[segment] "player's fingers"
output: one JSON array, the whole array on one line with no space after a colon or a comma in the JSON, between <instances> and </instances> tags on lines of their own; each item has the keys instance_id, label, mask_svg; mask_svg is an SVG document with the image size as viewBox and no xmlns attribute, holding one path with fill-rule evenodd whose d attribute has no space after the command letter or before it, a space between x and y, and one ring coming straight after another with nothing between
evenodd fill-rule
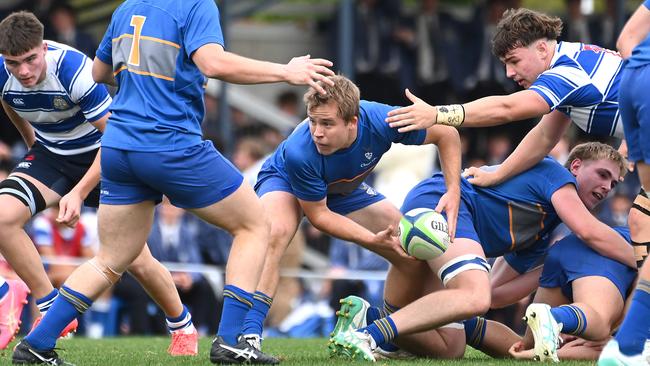
<instances>
[{"instance_id":1,"label":"player's fingers","mask_svg":"<svg viewBox=\"0 0 650 366\"><path fill-rule=\"evenodd\" d=\"M415 125L415 120L411 119L405 119L398 122L394 122L389 124L389 127L394 128L399 128L413 126Z\"/></svg>"},{"instance_id":2,"label":"player's fingers","mask_svg":"<svg viewBox=\"0 0 650 366\"><path fill-rule=\"evenodd\" d=\"M334 72L330 69L324 66L318 66L316 67L315 67L314 71L319 78L324 82L328 83L329 85L333 85L334 81L329 78L331 76L335 76Z\"/></svg>"},{"instance_id":3,"label":"player's fingers","mask_svg":"<svg viewBox=\"0 0 650 366\"><path fill-rule=\"evenodd\" d=\"M398 132L403 133L405 133L417 130L417 126L413 124L406 126L398 129Z\"/></svg>"},{"instance_id":4,"label":"player's fingers","mask_svg":"<svg viewBox=\"0 0 650 366\"><path fill-rule=\"evenodd\" d=\"M316 65L324 66L329 67L333 66L333 62L330 61L326 59L321 58L317 58L315 59L310 59L311 62ZM332 70L332 75L334 75L334 73Z\"/></svg>"},{"instance_id":5,"label":"player's fingers","mask_svg":"<svg viewBox=\"0 0 650 366\"><path fill-rule=\"evenodd\" d=\"M313 71L311 74L311 79L317 82L321 82L331 85L329 86L333 86L334 82L325 74L317 72L318 71ZM323 67L324 70L329 70L327 69Z\"/></svg>"},{"instance_id":6,"label":"player's fingers","mask_svg":"<svg viewBox=\"0 0 650 366\"><path fill-rule=\"evenodd\" d=\"M410 92L409 88L405 89L405 93L408 99L414 103L420 101L420 98L419 98Z\"/></svg>"},{"instance_id":7,"label":"player's fingers","mask_svg":"<svg viewBox=\"0 0 650 366\"><path fill-rule=\"evenodd\" d=\"M308 85L316 90L318 93L322 95L326 95L327 94L325 90L316 82L312 79L311 78L308 82Z\"/></svg>"},{"instance_id":8,"label":"player's fingers","mask_svg":"<svg viewBox=\"0 0 650 366\"><path fill-rule=\"evenodd\" d=\"M405 106L407 107L403 107L396 109L394 109L388 112L387 114L389 117L402 115L409 112L413 109L412 106ZM387 122L391 122L391 119L389 118L386 119Z\"/></svg>"}]
</instances>

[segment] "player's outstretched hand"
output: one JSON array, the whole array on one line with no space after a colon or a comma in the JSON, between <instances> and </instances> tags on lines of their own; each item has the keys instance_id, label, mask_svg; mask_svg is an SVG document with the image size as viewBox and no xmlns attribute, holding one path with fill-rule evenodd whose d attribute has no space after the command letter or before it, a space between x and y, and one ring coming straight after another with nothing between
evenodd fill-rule
<instances>
[{"instance_id":1,"label":"player's outstretched hand","mask_svg":"<svg viewBox=\"0 0 650 366\"><path fill-rule=\"evenodd\" d=\"M56 219L57 223L63 224L71 228L75 226L78 221L80 217L81 206L83 201L82 197L76 191L72 190L72 191L62 197L59 203L59 213Z\"/></svg>"},{"instance_id":2,"label":"player's outstretched hand","mask_svg":"<svg viewBox=\"0 0 650 366\"><path fill-rule=\"evenodd\" d=\"M467 179L469 183L478 186L483 187L487 187L496 185L501 183L503 181L499 176L496 171L488 171L482 170L477 167L470 167L463 170L462 177Z\"/></svg>"},{"instance_id":3,"label":"player's outstretched hand","mask_svg":"<svg viewBox=\"0 0 650 366\"><path fill-rule=\"evenodd\" d=\"M534 355L534 350L532 349L525 349L522 341L518 341L512 345L509 349L508 352L513 358L518 359L533 359Z\"/></svg>"},{"instance_id":4,"label":"player's outstretched hand","mask_svg":"<svg viewBox=\"0 0 650 366\"><path fill-rule=\"evenodd\" d=\"M334 85L334 82L327 77L336 75L329 67L333 66L332 62L328 60L319 58L311 59L309 54L304 56L295 57L290 60L291 61L284 66L287 73L286 81L290 84L295 85L308 85L314 88L321 94L325 94L325 90L317 84L320 81L324 82L330 85Z\"/></svg>"},{"instance_id":5,"label":"player's outstretched hand","mask_svg":"<svg viewBox=\"0 0 650 366\"><path fill-rule=\"evenodd\" d=\"M407 97L413 104L408 106L392 110L388 112L388 117L384 120L389 124L391 128L397 128L400 133L429 128L435 124L437 115L437 109L422 100L410 92L409 89L405 89L405 93Z\"/></svg>"},{"instance_id":6,"label":"player's outstretched hand","mask_svg":"<svg viewBox=\"0 0 650 366\"><path fill-rule=\"evenodd\" d=\"M448 191L441 197L435 210L439 213L445 212L447 216L448 232L450 241L454 241L457 222L458 214L460 203L460 191Z\"/></svg>"},{"instance_id":7,"label":"player's outstretched hand","mask_svg":"<svg viewBox=\"0 0 650 366\"><path fill-rule=\"evenodd\" d=\"M374 243L376 248L380 251L389 251L396 252L400 256L406 258L415 260L415 258L406 253L401 245L395 229L393 225L389 225L386 229L382 231L375 234Z\"/></svg>"}]
</instances>

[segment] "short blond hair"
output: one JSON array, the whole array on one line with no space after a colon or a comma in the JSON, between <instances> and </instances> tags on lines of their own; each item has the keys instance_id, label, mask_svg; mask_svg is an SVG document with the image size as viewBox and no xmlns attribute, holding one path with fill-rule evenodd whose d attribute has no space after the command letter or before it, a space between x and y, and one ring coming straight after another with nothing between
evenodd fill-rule
<instances>
[{"instance_id":1,"label":"short blond hair","mask_svg":"<svg viewBox=\"0 0 650 366\"><path fill-rule=\"evenodd\" d=\"M565 165L566 169L570 169L571 164L575 159L579 159L582 161L587 161L589 160L594 161L603 159L613 161L618 165L620 172L620 176L621 178L625 176L627 172L627 160L615 149L612 146L598 142L588 142L575 146L570 152Z\"/></svg>"},{"instance_id":2,"label":"short blond hair","mask_svg":"<svg viewBox=\"0 0 650 366\"><path fill-rule=\"evenodd\" d=\"M314 108L332 102L336 103L338 116L347 122L352 120L359 113L360 93L359 88L349 79L341 75L338 75L328 78L334 82L334 85L330 85L321 81L317 83L326 91L325 96L311 87L305 94L303 100L309 112Z\"/></svg>"}]
</instances>

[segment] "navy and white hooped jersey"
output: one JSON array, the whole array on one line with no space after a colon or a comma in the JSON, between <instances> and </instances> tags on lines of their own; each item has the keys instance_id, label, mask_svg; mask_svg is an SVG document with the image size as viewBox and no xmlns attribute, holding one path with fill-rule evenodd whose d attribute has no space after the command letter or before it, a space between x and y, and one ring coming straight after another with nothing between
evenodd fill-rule
<instances>
[{"instance_id":1,"label":"navy and white hooped jersey","mask_svg":"<svg viewBox=\"0 0 650 366\"><path fill-rule=\"evenodd\" d=\"M624 61L617 52L589 44L566 42L558 42L550 69L542 73L530 88L540 94L546 101L552 110L559 110L567 115L581 129L589 134L624 138L623 128L618 109L618 92L620 80L620 72Z\"/></svg>"},{"instance_id":2,"label":"navy and white hooped jersey","mask_svg":"<svg viewBox=\"0 0 650 366\"><path fill-rule=\"evenodd\" d=\"M75 155L98 148L102 134L90 123L98 120L108 113L111 99L105 86L95 83L92 77L92 60L76 49L56 42L46 41L48 48L45 57L47 67L45 79L36 86L29 88L23 87L4 65L4 59L0 56L3 67L0 71L0 90L2 99L21 117L28 121L34 128L37 141L56 154L65 155Z\"/></svg>"}]
</instances>

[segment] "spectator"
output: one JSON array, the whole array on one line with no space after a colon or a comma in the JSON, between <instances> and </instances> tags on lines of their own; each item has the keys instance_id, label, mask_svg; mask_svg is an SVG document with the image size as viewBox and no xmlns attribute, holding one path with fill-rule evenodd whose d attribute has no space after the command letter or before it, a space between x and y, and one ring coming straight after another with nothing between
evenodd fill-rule
<instances>
[{"instance_id":1,"label":"spectator","mask_svg":"<svg viewBox=\"0 0 650 366\"><path fill-rule=\"evenodd\" d=\"M94 58L97 45L92 36L78 29L77 24L76 15L72 7L65 3L59 3L52 8L49 14L49 18L54 34L53 40L66 44L79 50L91 58Z\"/></svg>"}]
</instances>

